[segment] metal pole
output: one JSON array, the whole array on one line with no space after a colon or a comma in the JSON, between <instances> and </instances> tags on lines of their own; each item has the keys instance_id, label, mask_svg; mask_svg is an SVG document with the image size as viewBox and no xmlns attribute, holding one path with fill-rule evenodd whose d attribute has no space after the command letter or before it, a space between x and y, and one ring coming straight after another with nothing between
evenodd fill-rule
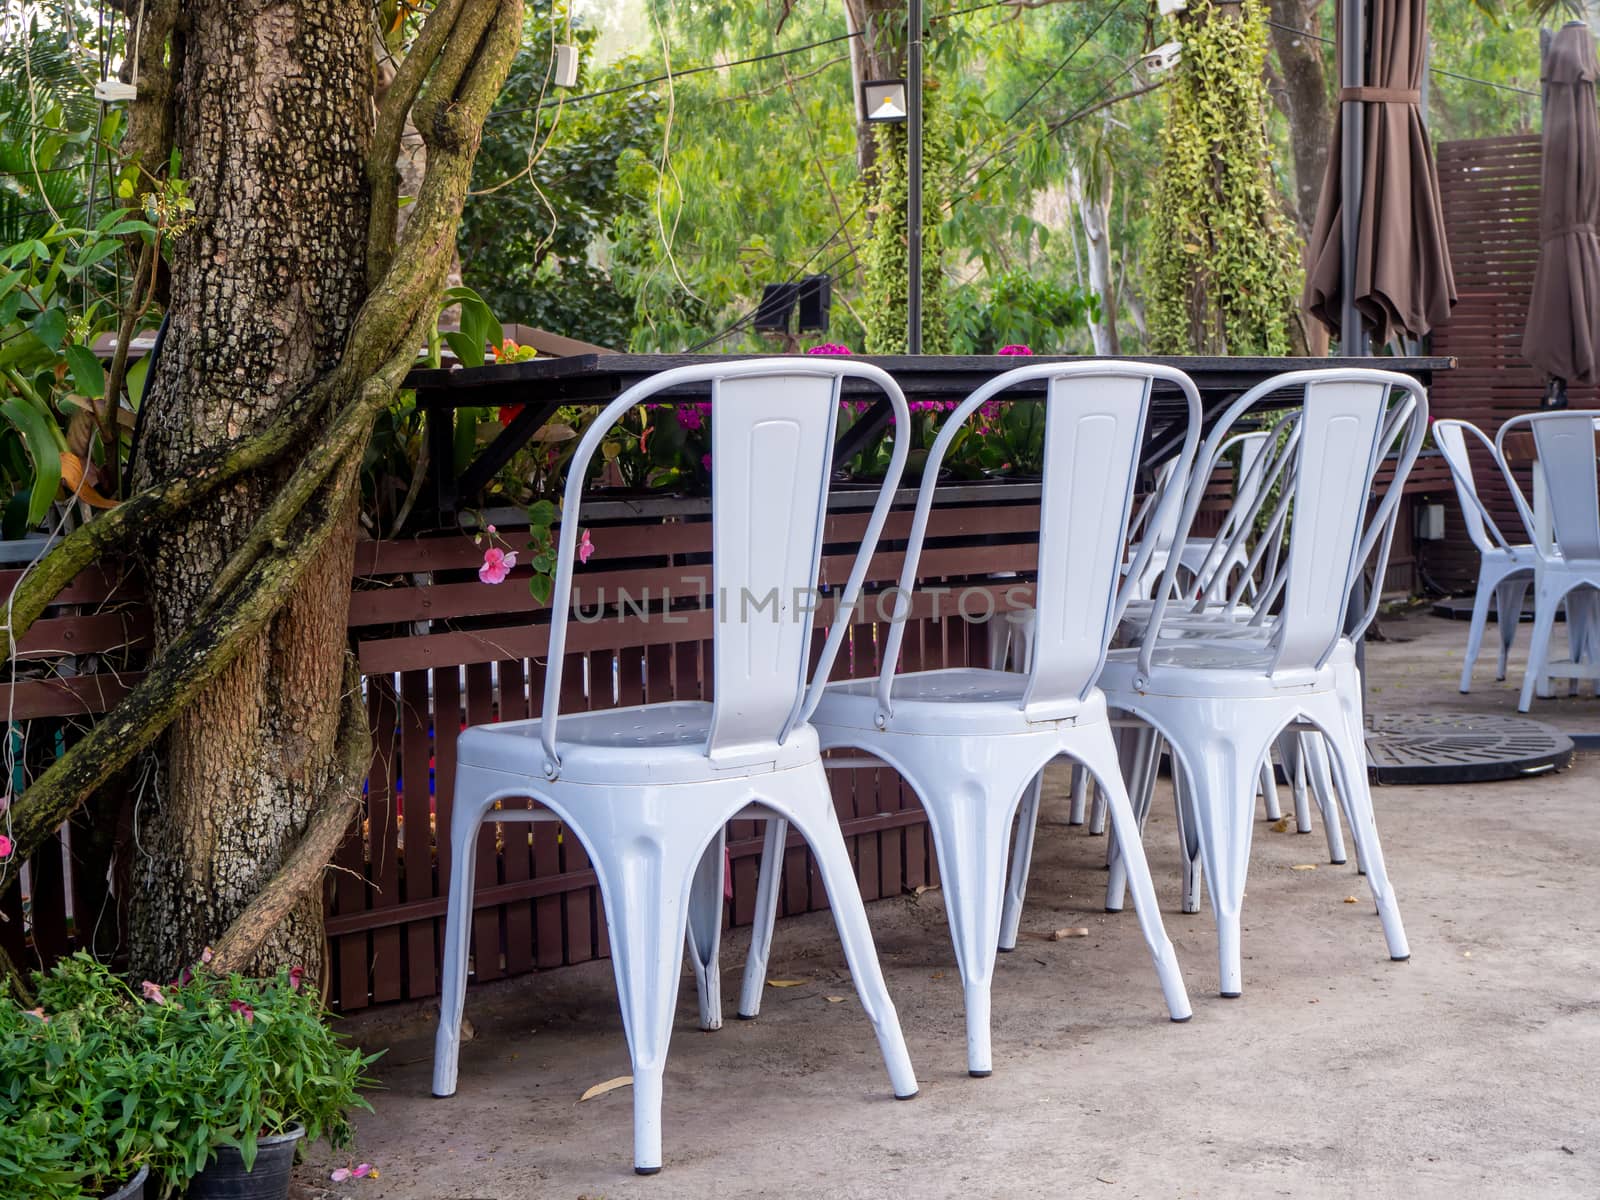
<instances>
[{"instance_id":1,"label":"metal pole","mask_svg":"<svg viewBox=\"0 0 1600 1200\"><path fill-rule=\"evenodd\" d=\"M1365 354L1367 340L1354 300L1357 243L1360 229L1363 182L1364 128L1364 104L1360 100L1346 99L1341 101L1341 221L1342 263L1341 354L1348 357ZM1339 15L1340 62L1340 89L1360 88L1366 85L1366 23L1365 0L1341 0Z\"/></svg>"},{"instance_id":2,"label":"metal pole","mask_svg":"<svg viewBox=\"0 0 1600 1200\"><path fill-rule=\"evenodd\" d=\"M922 350L922 274L923 176L922 157L923 116L923 0L908 0L909 41L907 95L908 251L907 260L908 282L908 316L907 349L909 354L920 354Z\"/></svg>"}]
</instances>

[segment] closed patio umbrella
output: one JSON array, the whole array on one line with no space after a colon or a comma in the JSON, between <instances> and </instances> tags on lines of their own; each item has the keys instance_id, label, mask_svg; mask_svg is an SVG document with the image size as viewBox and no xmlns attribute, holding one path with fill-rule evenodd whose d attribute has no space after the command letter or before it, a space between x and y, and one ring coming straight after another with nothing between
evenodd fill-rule
<instances>
[{"instance_id":1,"label":"closed patio umbrella","mask_svg":"<svg viewBox=\"0 0 1600 1200\"><path fill-rule=\"evenodd\" d=\"M1312 234L1304 304L1308 312L1345 339L1344 353L1357 352L1348 331L1340 330L1348 290L1361 323L1380 346L1400 333L1420 337L1447 320L1456 297L1431 146L1421 115L1421 86L1426 64L1426 0L1341 0L1339 18L1340 102L1333 144L1347 152L1330 154ZM1367 5L1364 11L1346 11L1346 3ZM1355 232L1347 255L1347 228ZM1365 39L1349 32L1367 29Z\"/></svg>"},{"instance_id":2,"label":"closed patio umbrella","mask_svg":"<svg viewBox=\"0 0 1600 1200\"><path fill-rule=\"evenodd\" d=\"M1600 218L1600 119L1596 107L1597 53L1587 25L1576 22L1564 26L1552 39L1544 70L1545 98L1540 201L1540 250L1523 343L1523 355L1554 382L1552 394L1564 396L1566 380L1590 385L1600 381L1600 242L1595 231Z\"/></svg>"}]
</instances>

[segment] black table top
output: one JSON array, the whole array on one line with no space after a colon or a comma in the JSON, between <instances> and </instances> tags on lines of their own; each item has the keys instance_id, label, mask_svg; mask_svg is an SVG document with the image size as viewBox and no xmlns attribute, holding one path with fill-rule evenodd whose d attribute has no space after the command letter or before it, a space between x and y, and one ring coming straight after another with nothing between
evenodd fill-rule
<instances>
[{"instance_id":1,"label":"black table top","mask_svg":"<svg viewBox=\"0 0 1600 1200\"><path fill-rule=\"evenodd\" d=\"M446 408L548 401L575 403L607 401L638 381L675 367L771 356L749 355L631 354L583 354L474 368L418 369L407 375L405 386L418 389L423 406ZM1294 370L1373 366L1412 375L1426 384L1434 371L1451 369L1455 360L1448 357L1370 357L1356 358L1149 356L1127 360L1158 363L1184 370L1213 403L1218 393L1238 393L1273 375ZM881 367L894 377L909 398L960 397L999 372L1032 363L1086 361L1096 356L861 356L853 359ZM1043 380L1006 393L1011 399L1044 392Z\"/></svg>"}]
</instances>

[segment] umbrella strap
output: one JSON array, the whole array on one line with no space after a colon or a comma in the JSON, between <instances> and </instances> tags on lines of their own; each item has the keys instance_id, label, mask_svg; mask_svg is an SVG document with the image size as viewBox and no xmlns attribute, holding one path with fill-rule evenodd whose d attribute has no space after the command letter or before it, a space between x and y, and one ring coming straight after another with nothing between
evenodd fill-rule
<instances>
[{"instance_id":1,"label":"umbrella strap","mask_svg":"<svg viewBox=\"0 0 1600 1200\"><path fill-rule=\"evenodd\" d=\"M1594 235L1596 231L1593 223L1576 223L1568 225L1557 227L1543 234L1541 241L1549 241L1557 239L1569 234L1583 234Z\"/></svg>"},{"instance_id":2,"label":"umbrella strap","mask_svg":"<svg viewBox=\"0 0 1600 1200\"><path fill-rule=\"evenodd\" d=\"M1413 89L1367 86L1345 87L1339 90L1338 98L1340 102L1357 101L1375 103L1390 103L1420 105L1421 101L1420 89Z\"/></svg>"}]
</instances>

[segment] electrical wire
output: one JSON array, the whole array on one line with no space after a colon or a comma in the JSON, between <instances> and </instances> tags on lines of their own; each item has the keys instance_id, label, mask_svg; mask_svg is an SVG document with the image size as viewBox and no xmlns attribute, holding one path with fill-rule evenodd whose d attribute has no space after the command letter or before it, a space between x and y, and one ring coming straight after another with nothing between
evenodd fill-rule
<instances>
[{"instance_id":1,"label":"electrical wire","mask_svg":"<svg viewBox=\"0 0 1600 1200\"><path fill-rule=\"evenodd\" d=\"M1499 83L1451 71L1447 69L1430 65L1428 69L1430 73L1488 88L1510 92L1532 97L1540 97L1540 92L1517 86ZM1328 45L1336 45L1336 39L1268 19L1265 23L1273 28Z\"/></svg>"}]
</instances>

